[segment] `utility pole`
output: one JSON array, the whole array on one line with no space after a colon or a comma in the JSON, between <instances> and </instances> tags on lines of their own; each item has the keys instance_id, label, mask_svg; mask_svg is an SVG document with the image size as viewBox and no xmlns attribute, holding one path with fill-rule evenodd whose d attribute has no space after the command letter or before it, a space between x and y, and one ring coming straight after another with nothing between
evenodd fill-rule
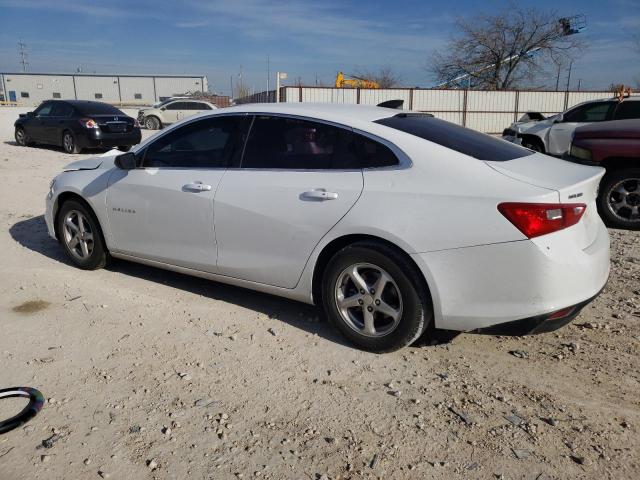
<instances>
[{"instance_id":1,"label":"utility pole","mask_svg":"<svg viewBox=\"0 0 640 480\"><path fill-rule=\"evenodd\" d=\"M233 75L231 75L230 78L230 99L233 100L234 98L233 81Z\"/></svg>"},{"instance_id":2,"label":"utility pole","mask_svg":"<svg viewBox=\"0 0 640 480\"><path fill-rule=\"evenodd\" d=\"M568 73L566 88L566 91L569 91L571 75L573 60L570 63Z\"/></svg>"},{"instance_id":3,"label":"utility pole","mask_svg":"<svg viewBox=\"0 0 640 480\"><path fill-rule=\"evenodd\" d=\"M25 72L27 71L27 67L29 64L27 60L27 53L26 49L27 45L21 39L18 43L20 60L20 64L22 65L22 71Z\"/></svg>"},{"instance_id":4,"label":"utility pole","mask_svg":"<svg viewBox=\"0 0 640 480\"><path fill-rule=\"evenodd\" d=\"M270 59L268 55L267 56L267 93L270 89Z\"/></svg>"}]
</instances>

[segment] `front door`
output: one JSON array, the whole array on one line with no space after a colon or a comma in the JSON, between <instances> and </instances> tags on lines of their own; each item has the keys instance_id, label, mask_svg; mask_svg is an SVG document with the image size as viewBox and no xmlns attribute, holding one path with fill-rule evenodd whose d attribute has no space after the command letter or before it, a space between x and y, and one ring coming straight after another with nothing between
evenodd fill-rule
<instances>
[{"instance_id":1,"label":"front door","mask_svg":"<svg viewBox=\"0 0 640 480\"><path fill-rule=\"evenodd\" d=\"M117 170L110 176L107 198L109 225L112 234L115 251L143 258L210 272L216 269L217 249L214 232L214 216L213 203L216 190L234 151L238 129L243 118L230 116L219 116L195 121L161 136L137 154L141 167L133 170Z\"/></svg>"},{"instance_id":2,"label":"front door","mask_svg":"<svg viewBox=\"0 0 640 480\"><path fill-rule=\"evenodd\" d=\"M358 199L363 188L363 177L355 153L346 148L353 133L349 130L301 119L276 116L255 116L245 148L240 169L229 169L221 181L215 200L215 225L219 251L218 266L219 273L241 279L288 288L294 288L312 251L325 234L345 215Z\"/></svg>"},{"instance_id":3,"label":"front door","mask_svg":"<svg viewBox=\"0 0 640 480\"><path fill-rule=\"evenodd\" d=\"M573 133L578 127L594 122L604 121L610 119L614 106L614 102L594 102L581 105L569 111L564 114L561 121L552 125L548 134L548 144L547 153L554 155L561 155L568 151L570 147Z\"/></svg>"}]
</instances>

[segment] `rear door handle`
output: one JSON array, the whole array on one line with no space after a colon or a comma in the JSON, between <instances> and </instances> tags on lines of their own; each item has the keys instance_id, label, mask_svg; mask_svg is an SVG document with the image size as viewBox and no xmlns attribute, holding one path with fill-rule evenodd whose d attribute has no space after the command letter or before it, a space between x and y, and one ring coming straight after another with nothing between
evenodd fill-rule
<instances>
[{"instance_id":1,"label":"rear door handle","mask_svg":"<svg viewBox=\"0 0 640 480\"><path fill-rule=\"evenodd\" d=\"M338 198L338 193L333 192L329 192L324 189L316 189L304 192L300 196L301 199L322 201L329 200L333 200Z\"/></svg>"},{"instance_id":2,"label":"rear door handle","mask_svg":"<svg viewBox=\"0 0 640 480\"><path fill-rule=\"evenodd\" d=\"M183 191L197 192L206 191L210 191L212 188L212 186L201 182L192 182L194 183L189 183L184 185L183 187Z\"/></svg>"}]
</instances>

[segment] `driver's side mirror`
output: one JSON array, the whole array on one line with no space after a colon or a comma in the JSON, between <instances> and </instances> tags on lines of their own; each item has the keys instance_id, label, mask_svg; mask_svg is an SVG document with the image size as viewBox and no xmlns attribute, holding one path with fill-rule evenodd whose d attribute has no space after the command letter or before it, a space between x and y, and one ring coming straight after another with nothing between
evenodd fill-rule
<instances>
[{"instance_id":1,"label":"driver's side mirror","mask_svg":"<svg viewBox=\"0 0 640 480\"><path fill-rule=\"evenodd\" d=\"M116 167L123 170L132 170L137 168L137 158L133 152L127 152L116 157L114 162Z\"/></svg>"},{"instance_id":2,"label":"driver's side mirror","mask_svg":"<svg viewBox=\"0 0 640 480\"><path fill-rule=\"evenodd\" d=\"M161 111L165 111L166 109L166 107L162 107L161 110Z\"/></svg>"},{"instance_id":3,"label":"driver's side mirror","mask_svg":"<svg viewBox=\"0 0 640 480\"><path fill-rule=\"evenodd\" d=\"M34 116L34 112L32 111L28 112L27 112L26 116L29 118L33 117Z\"/></svg>"},{"instance_id":4,"label":"driver's side mirror","mask_svg":"<svg viewBox=\"0 0 640 480\"><path fill-rule=\"evenodd\" d=\"M558 114L554 120L553 124L554 123L559 123L563 122L563 116L562 114Z\"/></svg>"}]
</instances>

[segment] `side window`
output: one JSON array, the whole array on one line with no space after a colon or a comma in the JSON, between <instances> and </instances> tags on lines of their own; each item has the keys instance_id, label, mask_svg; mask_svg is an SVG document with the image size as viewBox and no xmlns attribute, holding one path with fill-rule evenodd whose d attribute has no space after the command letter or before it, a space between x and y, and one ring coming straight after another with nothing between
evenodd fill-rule
<instances>
[{"instance_id":1,"label":"side window","mask_svg":"<svg viewBox=\"0 0 640 480\"><path fill-rule=\"evenodd\" d=\"M199 105L200 108L198 109L203 110L212 110L211 106L203 103Z\"/></svg>"},{"instance_id":2,"label":"side window","mask_svg":"<svg viewBox=\"0 0 640 480\"><path fill-rule=\"evenodd\" d=\"M181 110L182 108L182 102L174 102L169 104L164 107L168 110Z\"/></svg>"},{"instance_id":3,"label":"side window","mask_svg":"<svg viewBox=\"0 0 640 480\"><path fill-rule=\"evenodd\" d=\"M618 104L614 118L618 120L629 119L640 119L640 101L623 101L622 103Z\"/></svg>"},{"instance_id":4,"label":"side window","mask_svg":"<svg viewBox=\"0 0 640 480\"><path fill-rule=\"evenodd\" d=\"M293 118L274 116L255 116L246 144L241 166L243 168L278 169L360 169L354 135L350 130L310 121Z\"/></svg>"},{"instance_id":5,"label":"side window","mask_svg":"<svg viewBox=\"0 0 640 480\"><path fill-rule=\"evenodd\" d=\"M190 123L175 130L160 138L147 147L143 161L143 167L202 168L224 168L228 166L234 152L236 141L236 134L241 124L242 117L225 116L216 118L210 118Z\"/></svg>"},{"instance_id":6,"label":"side window","mask_svg":"<svg viewBox=\"0 0 640 480\"><path fill-rule=\"evenodd\" d=\"M580 106L564 115L563 122L575 122L579 123L588 122L598 122L607 120L614 105L613 102L597 102Z\"/></svg>"},{"instance_id":7,"label":"side window","mask_svg":"<svg viewBox=\"0 0 640 480\"><path fill-rule=\"evenodd\" d=\"M52 116L62 117L66 117L70 115L72 111L72 107L66 104L62 103L56 103L53 107L51 113Z\"/></svg>"},{"instance_id":8,"label":"side window","mask_svg":"<svg viewBox=\"0 0 640 480\"><path fill-rule=\"evenodd\" d=\"M399 160L389 147L379 142L362 135L356 135L357 139L357 149L362 168L377 168L397 165L399 164Z\"/></svg>"},{"instance_id":9,"label":"side window","mask_svg":"<svg viewBox=\"0 0 640 480\"><path fill-rule=\"evenodd\" d=\"M52 103L48 103L41 106L37 109L35 110L34 115L39 116L49 116L51 115L54 104Z\"/></svg>"}]
</instances>

